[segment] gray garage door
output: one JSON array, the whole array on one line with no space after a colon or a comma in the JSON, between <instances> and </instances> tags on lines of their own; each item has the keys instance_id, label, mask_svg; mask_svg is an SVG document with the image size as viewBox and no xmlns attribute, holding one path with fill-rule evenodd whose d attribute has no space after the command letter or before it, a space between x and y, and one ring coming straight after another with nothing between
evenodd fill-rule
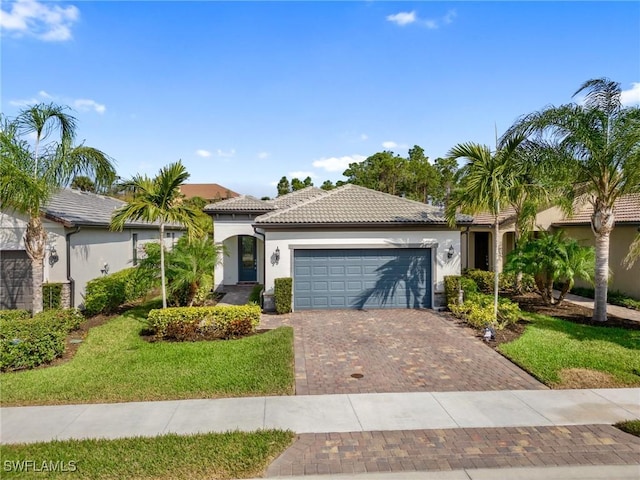
<instances>
[{"instance_id":1,"label":"gray garage door","mask_svg":"<svg viewBox=\"0 0 640 480\"><path fill-rule=\"evenodd\" d=\"M366 308L431 308L432 273L431 249L329 249L324 250L304 249L294 251L294 306L295 310L314 309Z\"/></svg>"},{"instance_id":2,"label":"gray garage door","mask_svg":"<svg viewBox=\"0 0 640 480\"><path fill-rule=\"evenodd\" d=\"M0 309L26 309L31 310L32 306L32 281L31 262L25 250L17 251L4 250L0 252Z\"/></svg>"}]
</instances>

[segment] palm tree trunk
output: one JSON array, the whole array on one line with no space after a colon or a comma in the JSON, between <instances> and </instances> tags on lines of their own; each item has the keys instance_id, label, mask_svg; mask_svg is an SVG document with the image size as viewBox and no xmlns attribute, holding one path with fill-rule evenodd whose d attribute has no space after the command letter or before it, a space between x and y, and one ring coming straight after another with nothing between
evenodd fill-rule
<instances>
[{"instance_id":1,"label":"palm tree trunk","mask_svg":"<svg viewBox=\"0 0 640 480\"><path fill-rule=\"evenodd\" d=\"M35 315L43 310L42 288L44 267L43 262L45 254L46 234L41 220L39 216L31 216L28 221L24 239L26 251L31 260L32 274L32 314Z\"/></svg>"},{"instance_id":2,"label":"palm tree trunk","mask_svg":"<svg viewBox=\"0 0 640 480\"><path fill-rule=\"evenodd\" d=\"M162 295L162 299L163 309L167 308L166 282L165 275L165 265L164 242L164 224L162 221L160 224L160 261L161 275Z\"/></svg>"},{"instance_id":3,"label":"palm tree trunk","mask_svg":"<svg viewBox=\"0 0 640 480\"><path fill-rule=\"evenodd\" d=\"M607 321L607 299L609 268L609 249L610 235L615 223L613 208L596 199L594 203L594 213L592 214L591 223L592 229L595 235L596 260L594 285L595 289L594 296L594 304L593 321L603 322Z\"/></svg>"},{"instance_id":4,"label":"palm tree trunk","mask_svg":"<svg viewBox=\"0 0 640 480\"><path fill-rule=\"evenodd\" d=\"M607 304L609 249L610 233L609 229L596 234L595 245L596 243L596 256L595 283L593 320L601 322L607 321Z\"/></svg>"},{"instance_id":5,"label":"palm tree trunk","mask_svg":"<svg viewBox=\"0 0 640 480\"><path fill-rule=\"evenodd\" d=\"M501 267L501 257L500 253L501 247L501 242L499 242L500 229L499 228L499 213L496 213L495 218L495 228L494 251L494 322L497 322L498 316L498 305L499 283L499 278Z\"/></svg>"}]
</instances>

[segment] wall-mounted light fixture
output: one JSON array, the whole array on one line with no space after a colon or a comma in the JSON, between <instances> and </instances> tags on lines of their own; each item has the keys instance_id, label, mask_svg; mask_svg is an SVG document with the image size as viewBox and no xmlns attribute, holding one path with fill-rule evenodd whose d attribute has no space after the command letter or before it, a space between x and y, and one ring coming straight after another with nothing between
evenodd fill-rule
<instances>
[{"instance_id":1,"label":"wall-mounted light fixture","mask_svg":"<svg viewBox=\"0 0 640 480\"><path fill-rule=\"evenodd\" d=\"M453 246L454 245L450 245L450 246L447 252L447 258L449 259L453 258L454 254L455 254L455 250Z\"/></svg>"},{"instance_id":2,"label":"wall-mounted light fixture","mask_svg":"<svg viewBox=\"0 0 640 480\"><path fill-rule=\"evenodd\" d=\"M109 265L108 263L104 263L103 268L102 267L101 272L103 275L107 275L109 272Z\"/></svg>"},{"instance_id":3,"label":"wall-mounted light fixture","mask_svg":"<svg viewBox=\"0 0 640 480\"><path fill-rule=\"evenodd\" d=\"M280 259L280 251L278 247L276 247L276 249L274 253L274 259L276 264L278 264Z\"/></svg>"},{"instance_id":4,"label":"wall-mounted light fixture","mask_svg":"<svg viewBox=\"0 0 640 480\"><path fill-rule=\"evenodd\" d=\"M49 257L49 262L50 266L52 266L59 261L59 257L56 250L54 246L50 246Z\"/></svg>"}]
</instances>

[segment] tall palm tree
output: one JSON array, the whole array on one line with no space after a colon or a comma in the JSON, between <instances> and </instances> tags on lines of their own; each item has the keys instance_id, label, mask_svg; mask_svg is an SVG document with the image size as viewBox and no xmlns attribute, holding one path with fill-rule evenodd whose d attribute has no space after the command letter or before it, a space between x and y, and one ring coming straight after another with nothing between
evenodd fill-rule
<instances>
[{"instance_id":1,"label":"tall palm tree","mask_svg":"<svg viewBox=\"0 0 640 480\"><path fill-rule=\"evenodd\" d=\"M494 319L497 319L499 279L501 260L499 217L501 213L509 203L509 193L517 185L517 178L513 173L512 165L515 154L522 140L521 136L515 136L494 152L487 146L474 143L465 143L454 146L448 153L448 157L455 159L463 158L469 162L460 169L460 180L457 187L452 193L445 212L449 224L455 225L456 212L472 214L483 212L488 212L494 216Z\"/></svg>"},{"instance_id":2,"label":"tall palm tree","mask_svg":"<svg viewBox=\"0 0 640 480\"><path fill-rule=\"evenodd\" d=\"M584 82L573 96L586 94L581 104L571 104L546 108L523 117L510 129L510 133L531 135L535 138L545 138L565 157L565 165L573 171L572 180L566 184L565 196L569 198L580 193L585 193L593 209L591 224L595 236L596 252L595 281L595 303L593 317L594 321L606 321L607 287L609 272L609 241L615 222L613 206L616 200L627 193L640 192L640 107L622 107L620 84L602 77Z\"/></svg>"},{"instance_id":3,"label":"tall palm tree","mask_svg":"<svg viewBox=\"0 0 640 480\"><path fill-rule=\"evenodd\" d=\"M159 226L160 250L160 261L163 307L167 308L167 302L165 268L165 259L163 241L165 228L168 223L178 223L186 227L190 237L203 234L197 220L200 212L196 207L183 201L183 196L180 192L180 186L184 184L190 175L180 161L161 168L157 176L152 179L146 176L137 175L123 184L124 189L132 193L133 197L129 202L113 212L110 228L117 231L121 231L129 220L141 220L149 222L158 222Z\"/></svg>"},{"instance_id":4,"label":"tall palm tree","mask_svg":"<svg viewBox=\"0 0 640 480\"><path fill-rule=\"evenodd\" d=\"M69 184L72 178L82 174L92 176L98 185L110 184L115 176L112 159L100 150L83 145L73 146L76 124L76 119L68 113L68 108L52 104L38 104L21 111L13 120L2 116L0 128L0 203L2 207L26 215L28 219L24 242L26 251L32 262L32 310L34 314L42 311L43 260L45 255L46 233L41 217L43 208L57 190ZM33 144L24 139L26 134L36 134ZM56 133L56 138L46 143L46 139Z\"/></svg>"}]
</instances>

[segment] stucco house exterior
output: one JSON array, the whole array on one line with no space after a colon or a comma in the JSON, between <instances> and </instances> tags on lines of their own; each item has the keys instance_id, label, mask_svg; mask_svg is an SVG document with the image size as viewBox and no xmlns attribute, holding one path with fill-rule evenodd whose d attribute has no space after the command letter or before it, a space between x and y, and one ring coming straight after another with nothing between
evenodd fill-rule
<instances>
[{"instance_id":1,"label":"stucco house exterior","mask_svg":"<svg viewBox=\"0 0 640 480\"><path fill-rule=\"evenodd\" d=\"M63 283L63 306L83 308L85 286L89 280L136 265L144 243L158 240L159 233L157 225L144 222L129 222L122 232L109 231L112 212L124 204L122 200L77 190L65 189L55 193L43 210L43 223L47 233L47 240L43 283ZM0 214L0 309L21 308L31 309L31 262L24 248L24 240L27 218L14 212L2 210ZM182 234L182 229L174 225L166 228L165 245L172 246Z\"/></svg>"},{"instance_id":2,"label":"stucco house exterior","mask_svg":"<svg viewBox=\"0 0 640 480\"><path fill-rule=\"evenodd\" d=\"M631 194L619 198L614 206L615 226L610 238L609 266L611 271L609 287L612 290L619 290L636 298L640 298L640 260L629 270L623 265L623 261L635 236L640 232L640 194ZM507 254L513 250L515 245L515 211L510 208L499 216L500 237L499 241L502 254L502 261L496 263L494 257L494 219L491 214L478 214L462 233L462 269L478 268L484 270L493 270L495 266L501 271ZM534 224L534 231L556 231L561 228L568 236L580 241L582 245L595 246L595 238L590 225L590 219L593 212L593 206L585 201L575 203L573 214L569 216L565 215L559 207L542 208L537 214ZM576 280L577 286L588 286L583 282Z\"/></svg>"},{"instance_id":3,"label":"stucco house exterior","mask_svg":"<svg viewBox=\"0 0 640 480\"><path fill-rule=\"evenodd\" d=\"M390 308L433 308L444 304L444 275L460 274L461 228L449 228L440 208L349 184L329 191L309 187L265 202L250 196L243 196L208 205L203 209L213 217L215 243L224 246L227 253L215 273L216 288L243 283L260 283L265 285L265 309L272 307L274 280L281 277L293 277L293 309ZM469 225L471 217L460 215L459 225Z\"/></svg>"}]
</instances>

